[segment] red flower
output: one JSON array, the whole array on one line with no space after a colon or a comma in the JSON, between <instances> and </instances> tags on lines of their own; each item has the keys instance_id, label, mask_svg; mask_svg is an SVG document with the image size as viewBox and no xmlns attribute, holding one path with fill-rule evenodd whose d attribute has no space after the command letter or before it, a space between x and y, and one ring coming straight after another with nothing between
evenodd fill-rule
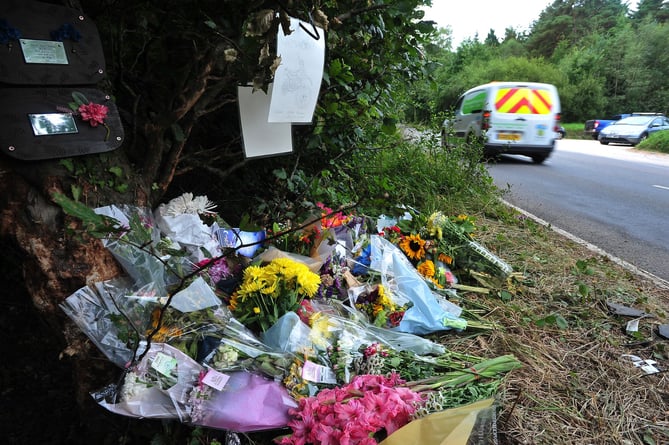
<instances>
[{"instance_id":1,"label":"red flower","mask_svg":"<svg viewBox=\"0 0 669 445\"><path fill-rule=\"evenodd\" d=\"M88 121L92 127L96 127L99 124L103 124L108 112L108 107L104 105L93 103L83 104L79 106L78 111L83 121Z\"/></svg>"}]
</instances>

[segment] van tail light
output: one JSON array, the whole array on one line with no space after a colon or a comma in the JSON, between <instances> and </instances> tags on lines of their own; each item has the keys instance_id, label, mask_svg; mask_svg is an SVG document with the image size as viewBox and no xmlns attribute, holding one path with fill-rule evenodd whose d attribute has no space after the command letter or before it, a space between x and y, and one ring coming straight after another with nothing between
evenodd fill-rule
<instances>
[{"instance_id":1,"label":"van tail light","mask_svg":"<svg viewBox=\"0 0 669 445\"><path fill-rule=\"evenodd\" d=\"M487 111L483 111L482 115L481 130L486 130L490 129L490 120L491 112L486 110Z\"/></svg>"},{"instance_id":2,"label":"van tail light","mask_svg":"<svg viewBox=\"0 0 669 445\"><path fill-rule=\"evenodd\" d=\"M557 113L555 117L555 123L554 130L555 132L559 132L560 128L561 114L559 113Z\"/></svg>"}]
</instances>

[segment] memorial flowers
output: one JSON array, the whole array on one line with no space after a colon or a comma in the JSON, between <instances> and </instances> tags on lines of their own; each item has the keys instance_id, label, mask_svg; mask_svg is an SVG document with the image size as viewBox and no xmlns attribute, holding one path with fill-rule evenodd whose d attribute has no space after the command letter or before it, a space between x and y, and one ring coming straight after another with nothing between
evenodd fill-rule
<instances>
[{"instance_id":1,"label":"memorial flowers","mask_svg":"<svg viewBox=\"0 0 669 445\"><path fill-rule=\"evenodd\" d=\"M404 383L396 373L388 376L358 375L349 384L331 389L324 389L314 396L300 399L298 408L288 410L292 417L288 424L292 430L292 434L278 438L275 442L281 445L304 444L332 444L373 445L409 422L423 396L399 385Z\"/></svg>"},{"instance_id":2,"label":"memorial flowers","mask_svg":"<svg viewBox=\"0 0 669 445\"><path fill-rule=\"evenodd\" d=\"M304 264L288 258L276 258L265 266L251 265L244 270L242 282L238 288L232 295L229 302L229 308L238 320L248 326L256 327L262 331L269 329L280 317L288 312L298 310L302 301L315 295L319 288L321 281L319 275L313 272Z\"/></svg>"},{"instance_id":3,"label":"memorial flowers","mask_svg":"<svg viewBox=\"0 0 669 445\"><path fill-rule=\"evenodd\" d=\"M73 115L81 118L84 122L88 122L91 127L98 127L99 125L105 127L106 131L105 142L109 137L110 133L110 129L105 122L109 109L106 105L90 102L85 95L80 92L75 91L72 94L73 101L68 104L69 110Z\"/></svg>"}]
</instances>

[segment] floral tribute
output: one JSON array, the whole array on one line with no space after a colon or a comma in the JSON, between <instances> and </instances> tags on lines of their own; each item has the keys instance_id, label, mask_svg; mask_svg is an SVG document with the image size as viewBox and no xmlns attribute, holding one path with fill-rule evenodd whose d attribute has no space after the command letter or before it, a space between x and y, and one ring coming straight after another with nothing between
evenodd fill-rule
<instances>
[{"instance_id":1,"label":"floral tribute","mask_svg":"<svg viewBox=\"0 0 669 445\"><path fill-rule=\"evenodd\" d=\"M421 400L421 396L417 393L400 386L403 382L396 373L388 376L380 376L364 375L355 377L350 384L332 389L324 389L313 397L301 399L298 408L289 411L293 419L287 425L293 430L292 434L279 439L275 442L282 445L303 444L334 444L373 445L409 422Z\"/></svg>"},{"instance_id":2,"label":"floral tribute","mask_svg":"<svg viewBox=\"0 0 669 445\"><path fill-rule=\"evenodd\" d=\"M390 223L340 212L319 203L313 210L321 219L306 223L303 229L290 229L290 223L276 222L266 242L251 256L237 255L234 248L221 248L219 231L232 227L214 213L215 205L205 197L186 193L153 210L128 206L110 206L93 210L60 196L54 198L68 214L82 218L89 233L99 236L128 275L79 289L64 302L61 308L126 377L92 395L101 406L117 414L139 418L174 419L187 424L239 432L290 429L274 441L279 444L377 444L408 424L434 413L495 395L505 374L521 365L512 355L488 359L452 352L422 335L473 326L461 316L462 310L449 300L447 291L456 292L456 274L471 270L503 278L509 267L473 240L474 220L466 216L448 217L439 212ZM93 126L104 125L104 111L76 95L80 116Z\"/></svg>"},{"instance_id":3,"label":"floral tribute","mask_svg":"<svg viewBox=\"0 0 669 445\"><path fill-rule=\"evenodd\" d=\"M73 101L68 104L68 108L60 107L56 107L60 110L69 112L73 115L81 118L84 122L88 122L90 126L94 128L100 126L105 127L106 131L105 142L109 138L110 130L105 121L109 111L109 109L106 105L90 102L82 92L73 92L72 95Z\"/></svg>"},{"instance_id":4,"label":"floral tribute","mask_svg":"<svg viewBox=\"0 0 669 445\"><path fill-rule=\"evenodd\" d=\"M257 325L261 331L267 331L280 317L288 312L298 310L303 299L313 297L319 289L320 283L320 275L310 271L306 265L287 258L277 258L265 266L252 265L246 268L243 273L243 280L238 289L233 294L229 302L229 308L238 320L248 325Z\"/></svg>"}]
</instances>

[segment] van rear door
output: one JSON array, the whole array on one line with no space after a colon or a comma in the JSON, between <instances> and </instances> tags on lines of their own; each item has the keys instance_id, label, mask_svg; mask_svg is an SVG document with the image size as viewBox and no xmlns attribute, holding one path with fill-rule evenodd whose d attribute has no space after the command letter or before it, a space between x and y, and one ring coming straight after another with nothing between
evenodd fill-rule
<instances>
[{"instance_id":1,"label":"van rear door","mask_svg":"<svg viewBox=\"0 0 669 445\"><path fill-rule=\"evenodd\" d=\"M557 116L560 112L560 106L556 88L552 85L535 83L526 84L500 84L495 86L493 90L493 96L491 126L487 133L488 143L496 145L506 145L541 146L552 145L555 138L554 128L556 124Z\"/></svg>"}]
</instances>

